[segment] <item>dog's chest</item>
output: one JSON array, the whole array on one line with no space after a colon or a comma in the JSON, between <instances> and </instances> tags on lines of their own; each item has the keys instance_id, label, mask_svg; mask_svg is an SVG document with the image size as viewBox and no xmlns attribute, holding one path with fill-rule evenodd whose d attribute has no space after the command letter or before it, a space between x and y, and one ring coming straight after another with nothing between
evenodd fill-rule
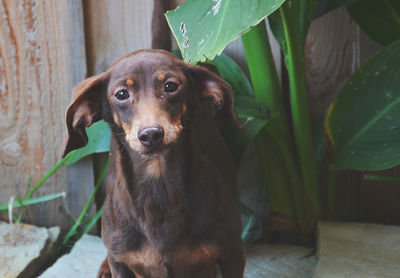
<instances>
[{"instance_id":1,"label":"dog's chest","mask_svg":"<svg viewBox=\"0 0 400 278\"><path fill-rule=\"evenodd\" d=\"M149 245L144 245L140 250L134 251L129 251L117 256L116 259L126 264L129 268L135 272L136 277L180 278L188 277L197 278L212 278L216 277L216 272L217 262L219 255L219 250L217 246L207 245L200 245L193 247L181 247L171 252L163 254Z\"/></svg>"}]
</instances>

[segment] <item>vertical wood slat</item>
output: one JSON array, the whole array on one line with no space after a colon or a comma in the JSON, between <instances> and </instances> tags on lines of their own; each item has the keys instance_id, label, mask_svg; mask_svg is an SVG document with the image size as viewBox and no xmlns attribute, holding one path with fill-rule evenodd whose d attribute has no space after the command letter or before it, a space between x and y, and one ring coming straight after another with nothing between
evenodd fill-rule
<instances>
[{"instance_id":1,"label":"vertical wood slat","mask_svg":"<svg viewBox=\"0 0 400 278\"><path fill-rule=\"evenodd\" d=\"M83 30L82 5L80 0L60 0L56 1L34 0L10 0L0 2L0 168L0 203L8 202L10 196L19 195L23 196L30 176L35 184L59 159L59 151L65 132L64 114L71 97L72 86L83 79L86 71ZM60 208L75 217L82 207L93 187L93 177L91 177L91 161L86 161L67 169L62 169L52 176L34 196L40 196L58 192L67 191L67 200L52 201L30 207L26 220L41 226L59 225L66 227L66 218L60 214ZM77 192L75 190L78 185L82 189ZM81 200L75 196L82 196Z\"/></svg>"},{"instance_id":2,"label":"vertical wood slat","mask_svg":"<svg viewBox=\"0 0 400 278\"><path fill-rule=\"evenodd\" d=\"M87 0L83 2L84 7L86 47L88 71L90 75L97 74L105 71L117 59L124 55L137 50L151 47L151 18L153 6L153 1L127 0L117 0L113 1L105 0Z\"/></svg>"}]
</instances>

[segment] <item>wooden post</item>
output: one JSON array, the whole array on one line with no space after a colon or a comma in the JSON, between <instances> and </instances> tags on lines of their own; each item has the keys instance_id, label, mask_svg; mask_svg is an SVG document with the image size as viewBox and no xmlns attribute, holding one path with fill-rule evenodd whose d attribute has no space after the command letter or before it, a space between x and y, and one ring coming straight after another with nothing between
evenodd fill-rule
<instances>
[{"instance_id":1,"label":"wooden post","mask_svg":"<svg viewBox=\"0 0 400 278\"><path fill-rule=\"evenodd\" d=\"M0 203L7 203L11 196L19 195L23 198L30 176L36 182L60 159L59 150L63 140L65 131L64 114L71 98L72 87L85 78L86 68L83 28L82 3L78 0L59 0L55 1L37 0L14 1L10 0L0 2L0 175ZM42 226L60 225L65 228L67 223L62 211L74 217L79 213L93 188L93 181L91 160L86 160L68 169L63 168L53 175L34 196L40 196L58 192L67 192L66 200L60 199L29 207L25 216L26 221Z\"/></svg>"},{"instance_id":2,"label":"wooden post","mask_svg":"<svg viewBox=\"0 0 400 278\"><path fill-rule=\"evenodd\" d=\"M129 0L87 0L83 1L85 22L85 30L88 65L88 71L90 75L97 74L106 70L118 58L136 50L151 47L151 18L153 6L153 1Z\"/></svg>"}]
</instances>

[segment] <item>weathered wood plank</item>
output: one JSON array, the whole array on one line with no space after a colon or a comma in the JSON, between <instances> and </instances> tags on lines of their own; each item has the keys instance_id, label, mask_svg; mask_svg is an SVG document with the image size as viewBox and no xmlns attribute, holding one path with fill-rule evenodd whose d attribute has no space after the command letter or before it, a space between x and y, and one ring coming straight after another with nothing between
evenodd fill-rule
<instances>
[{"instance_id":1,"label":"weathered wood plank","mask_svg":"<svg viewBox=\"0 0 400 278\"><path fill-rule=\"evenodd\" d=\"M83 30L82 5L80 0L60 0L56 1L34 0L15 1L10 0L0 2L0 167L0 203L7 202L11 195L23 195L30 176L36 183L59 159L59 149L65 134L64 113L71 99L72 86L84 78L86 71ZM87 161L68 170L62 169L52 176L35 195L39 196L57 192L67 191L67 203L62 200L53 201L30 207L26 221L45 226L56 225L66 226L66 218L60 213L60 209L70 213L76 217L76 211L81 209L83 204L75 195L80 196L85 200L93 186L93 178L91 178L91 162ZM72 186L80 187L78 191L71 194ZM79 184L82 180L86 184Z\"/></svg>"},{"instance_id":2,"label":"weathered wood plank","mask_svg":"<svg viewBox=\"0 0 400 278\"><path fill-rule=\"evenodd\" d=\"M87 51L88 71L90 75L105 71L117 58L139 49L151 47L151 18L153 6L153 1L139 1L117 0L113 1L107 0L88 0L83 2L84 8L86 45Z\"/></svg>"}]
</instances>

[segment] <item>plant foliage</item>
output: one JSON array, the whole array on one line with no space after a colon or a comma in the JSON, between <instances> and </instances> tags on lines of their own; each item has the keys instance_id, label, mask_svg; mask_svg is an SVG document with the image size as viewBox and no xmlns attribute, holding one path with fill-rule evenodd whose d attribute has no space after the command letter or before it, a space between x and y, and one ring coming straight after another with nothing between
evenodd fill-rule
<instances>
[{"instance_id":1,"label":"plant foliage","mask_svg":"<svg viewBox=\"0 0 400 278\"><path fill-rule=\"evenodd\" d=\"M325 121L326 132L334 149L334 155L333 168L338 169L379 170L386 169L400 164L400 62L400 41L396 41L381 51L358 70L347 83L332 105Z\"/></svg>"},{"instance_id":2,"label":"plant foliage","mask_svg":"<svg viewBox=\"0 0 400 278\"><path fill-rule=\"evenodd\" d=\"M400 39L400 0L360 0L348 6L348 10L352 17L371 38L383 45L387 45L399 39Z\"/></svg>"},{"instance_id":3,"label":"plant foliage","mask_svg":"<svg viewBox=\"0 0 400 278\"><path fill-rule=\"evenodd\" d=\"M250 0L246 1L236 0L208 0L206 1L188 1L177 8L176 10L167 12L166 16L167 20L176 39L185 61L189 63L195 64L200 61L212 60L215 56L220 54L229 42L239 37L244 33L248 31L250 27L256 25L266 17L277 9L286 0Z\"/></svg>"}]
</instances>

